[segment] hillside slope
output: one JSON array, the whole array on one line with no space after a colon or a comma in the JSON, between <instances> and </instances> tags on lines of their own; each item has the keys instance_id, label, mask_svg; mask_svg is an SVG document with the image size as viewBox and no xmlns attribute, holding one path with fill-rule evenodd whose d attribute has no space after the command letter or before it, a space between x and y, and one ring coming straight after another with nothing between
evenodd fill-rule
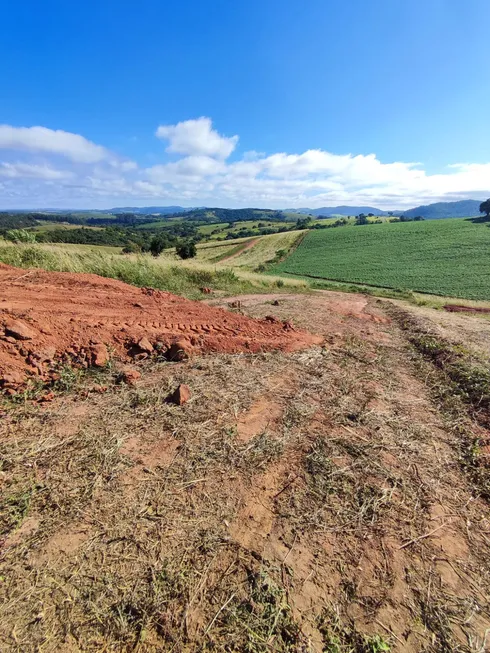
<instances>
[{"instance_id":1,"label":"hillside slope","mask_svg":"<svg viewBox=\"0 0 490 653\"><path fill-rule=\"evenodd\" d=\"M481 202L476 200L464 200L453 202L441 202L428 205L419 206L404 212L403 215L407 217L412 217L421 216L427 219L440 219L447 218L470 217L480 215L479 208Z\"/></svg>"}]
</instances>

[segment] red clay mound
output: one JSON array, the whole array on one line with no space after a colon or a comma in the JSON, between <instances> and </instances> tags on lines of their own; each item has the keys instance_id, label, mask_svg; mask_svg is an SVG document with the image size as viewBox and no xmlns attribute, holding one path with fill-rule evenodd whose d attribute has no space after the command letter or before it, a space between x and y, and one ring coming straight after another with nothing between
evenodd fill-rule
<instances>
[{"instance_id":1,"label":"red clay mound","mask_svg":"<svg viewBox=\"0 0 490 653\"><path fill-rule=\"evenodd\" d=\"M105 364L111 352L123 360L129 356L139 359L150 356L155 349L174 361L182 358L182 352L255 352L271 350L291 351L321 342L321 338L304 332L291 330L289 325L256 320L160 291L137 288L118 281L87 274L51 273L40 270L23 270L0 264L0 384L5 388L17 388L29 378L48 380L56 378L55 365L64 358L84 367Z\"/></svg>"}]
</instances>

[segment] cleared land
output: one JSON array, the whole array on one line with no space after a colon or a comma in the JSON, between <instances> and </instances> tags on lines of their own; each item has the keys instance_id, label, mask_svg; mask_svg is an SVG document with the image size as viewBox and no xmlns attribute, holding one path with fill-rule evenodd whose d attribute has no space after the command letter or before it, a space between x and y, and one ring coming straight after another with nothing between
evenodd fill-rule
<instances>
[{"instance_id":1,"label":"cleared land","mask_svg":"<svg viewBox=\"0 0 490 653\"><path fill-rule=\"evenodd\" d=\"M388 288L404 289L449 296L479 300L490 300L490 227L484 223L475 223L462 219L345 227L309 232L298 248L285 260L273 268L274 272L364 284Z\"/></svg>"},{"instance_id":2,"label":"cleared land","mask_svg":"<svg viewBox=\"0 0 490 653\"><path fill-rule=\"evenodd\" d=\"M321 292L309 295L240 296L242 311L256 318L274 317L320 334L325 343L303 351L198 356L177 364L150 358L133 364L143 375L135 386L118 385L118 359L96 373L65 369L50 402L36 403L36 393L4 399L0 415L1 496L0 501L0 648L5 652L125 651L369 653L481 653L488 649L490 621L489 433L484 421L489 417L488 367L468 356L462 369L457 357L466 345L466 329L489 334L490 325L476 317L446 315L446 326L455 342L432 336L431 312L354 294ZM180 383L188 384L192 397L184 406L169 405L164 398ZM468 392L476 379L480 394ZM144 314L152 299L141 301ZM224 307L235 298L220 300Z\"/></svg>"}]
</instances>

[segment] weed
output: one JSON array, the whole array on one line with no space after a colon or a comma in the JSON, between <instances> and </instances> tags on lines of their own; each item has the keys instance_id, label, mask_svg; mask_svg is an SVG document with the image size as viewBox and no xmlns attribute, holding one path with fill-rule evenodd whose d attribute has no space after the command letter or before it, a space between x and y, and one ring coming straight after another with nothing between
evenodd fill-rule
<instances>
[{"instance_id":1,"label":"weed","mask_svg":"<svg viewBox=\"0 0 490 653\"><path fill-rule=\"evenodd\" d=\"M373 636L359 633L352 622L346 624L342 622L337 611L332 608L325 608L317 621L318 628L323 638L325 653L389 653L391 650L391 645L385 638L379 635Z\"/></svg>"}]
</instances>

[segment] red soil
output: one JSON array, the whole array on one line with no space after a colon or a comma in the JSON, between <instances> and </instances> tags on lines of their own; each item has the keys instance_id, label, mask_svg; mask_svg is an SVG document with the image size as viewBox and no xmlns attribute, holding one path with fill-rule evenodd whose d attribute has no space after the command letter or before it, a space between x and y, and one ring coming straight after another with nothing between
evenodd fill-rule
<instances>
[{"instance_id":1,"label":"red soil","mask_svg":"<svg viewBox=\"0 0 490 653\"><path fill-rule=\"evenodd\" d=\"M163 352L177 341L189 352L256 352L270 350L291 351L322 342L321 338L305 332L288 329L288 325L257 320L160 291L137 288L118 281L87 274L51 273L40 270L27 271L0 264L0 384L7 388L17 388L29 378L49 380L56 377L55 369L58 362L64 359L86 367L92 364L103 364L109 348L120 360L136 353L140 357L147 357L148 343ZM143 338L141 349L134 345Z\"/></svg>"},{"instance_id":2,"label":"red soil","mask_svg":"<svg viewBox=\"0 0 490 653\"><path fill-rule=\"evenodd\" d=\"M448 304L443 307L446 311L451 312L457 312L478 313L490 313L490 308L482 307L475 307L462 305Z\"/></svg>"}]
</instances>

